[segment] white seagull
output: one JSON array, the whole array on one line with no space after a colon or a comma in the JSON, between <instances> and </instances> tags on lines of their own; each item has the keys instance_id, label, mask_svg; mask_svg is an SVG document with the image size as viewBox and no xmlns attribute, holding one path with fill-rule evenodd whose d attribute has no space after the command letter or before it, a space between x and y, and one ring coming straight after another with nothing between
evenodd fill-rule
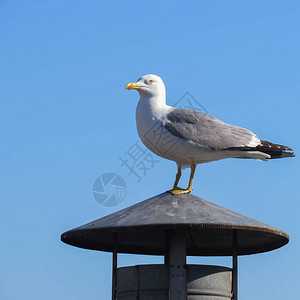
<instances>
[{"instance_id":1,"label":"white seagull","mask_svg":"<svg viewBox=\"0 0 300 300\"><path fill-rule=\"evenodd\" d=\"M136 89L139 93L140 97L136 110L136 122L139 137L147 148L159 156L176 162L178 170L173 188L169 192L173 194L183 194L190 193L192 189L194 174L197 164L228 158L250 158L264 161L275 158L291 157L295 156L291 148L261 140L252 132L243 128L227 124L209 115L199 111L175 108L166 104L166 90L162 79L158 76L150 74L141 77L136 83L127 83L126 90ZM178 183L181 178L181 167L190 167L191 171L188 188L184 189L178 187Z\"/></svg>"}]
</instances>

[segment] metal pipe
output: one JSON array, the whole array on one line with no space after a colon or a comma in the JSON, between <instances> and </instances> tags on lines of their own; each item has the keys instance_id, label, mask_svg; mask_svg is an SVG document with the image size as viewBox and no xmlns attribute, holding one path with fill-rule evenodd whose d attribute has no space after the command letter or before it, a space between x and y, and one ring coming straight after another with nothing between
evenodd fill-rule
<instances>
[{"instance_id":1,"label":"metal pipe","mask_svg":"<svg viewBox=\"0 0 300 300\"><path fill-rule=\"evenodd\" d=\"M112 300L116 300L116 294L117 276L117 251L118 237L118 233L114 232L116 233L113 233L113 253L112 270Z\"/></svg>"},{"instance_id":2,"label":"metal pipe","mask_svg":"<svg viewBox=\"0 0 300 300\"><path fill-rule=\"evenodd\" d=\"M167 240L168 240L169 274L169 300L187 300L187 289L186 266L186 242L185 237L186 235L184 231L176 230L172 230L168 232Z\"/></svg>"},{"instance_id":3,"label":"metal pipe","mask_svg":"<svg viewBox=\"0 0 300 300\"><path fill-rule=\"evenodd\" d=\"M170 252L169 254L169 243L170 245L169 236L169 230L165 230L165 238L164 253L164 264L169 265L170 261L169 256Z\"/></svg>"},{"instance_id":4,"label":"metal pipe","mask_svg":"<svg viewBox=\"0 0 300 300\"><path fill-rule=\"evenodd\" d=\"M233 267L232 276L232 286L233 300L238 300L238 255L237 236L237 231L235 228L232 232L232 242L233 252L232 269Z\"/></svg>"}]
</instances>

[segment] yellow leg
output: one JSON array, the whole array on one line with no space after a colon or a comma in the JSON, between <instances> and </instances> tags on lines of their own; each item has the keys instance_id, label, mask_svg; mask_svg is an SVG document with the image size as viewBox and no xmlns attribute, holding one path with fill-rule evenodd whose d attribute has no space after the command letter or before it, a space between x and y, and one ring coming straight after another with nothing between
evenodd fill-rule
<instances>
[{"instance_id":1,"label":"yellow leg","mask_svg":"<svg viewBox=\"0 0 300 300\"><path fill-rule=\"evenodd\" d=\"M179 174L179 168L177 173L176 178L173 189L168 191L170 193L174 195L181 194L185 194L189 193L193 190L192 185L193 187L193 180L196 167L196 165L192 165L191 168L191 172L189 181L189 185L187 189L182 189L177 187L177 185L181 175L181 168Z\"/></svg>"},{"instance_id":2,"label":"yellow leg","mask_svg":"<svg viewBox=\"0 0 300 300\"><path fill-rule=\"evenodd\" d=\"M174 181L173 189L177 188L179 181L181 177L181 173L182 175L181 170L181 166L178 165L177 169L178 167L178 170L176 176L175 183Z\"/></svg>"}]
</instances>

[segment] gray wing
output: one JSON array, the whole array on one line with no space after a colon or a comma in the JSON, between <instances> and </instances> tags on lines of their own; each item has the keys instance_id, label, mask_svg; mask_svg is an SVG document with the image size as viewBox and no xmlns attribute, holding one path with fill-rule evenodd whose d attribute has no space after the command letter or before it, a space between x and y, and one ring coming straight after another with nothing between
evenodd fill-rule
<instances>
[{"instance_id":1,"label":"gray wing","mask_svg":"<svg viewBox=\"0 0 300 300\"><path fill-rule=\"evenodd\" d=\"M243 128L227 124L211 116L201 112L192 110L178 109L176 108L168 113L162 125L171 133L176 136L184 139L188 141L192 141L198 144L213 150L218 150L236 147L254 147L258 145L260 141L255 134L248 130Z\"/></svg>"}]
</instances>

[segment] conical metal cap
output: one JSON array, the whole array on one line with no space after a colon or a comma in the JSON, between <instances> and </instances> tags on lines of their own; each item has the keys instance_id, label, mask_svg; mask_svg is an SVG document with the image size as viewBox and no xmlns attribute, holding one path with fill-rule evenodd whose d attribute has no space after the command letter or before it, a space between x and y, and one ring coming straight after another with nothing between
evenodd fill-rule
<instances>
[{"instance_id":1,"label":"conical metal cap","mask_svg":"<svg viewBox=\"0 0 300 300\"><path fill-rule=\"evenodd\" d=\"M227 256L233 254L232 249L233 231L237 231L237 241L238 255L252 254L269 251L283 246L289 242L288 234L280 230L202 199L190 194L184 195L172 195L168 193L164 193L104 217L64 233L61 238L65 243L82 248L113 252L113 233L118 233L118 252L123 253L164 255L165 245L165 232L169 229L186 230L187 255L208 256Z\"/></svg>"}]
</instances>

